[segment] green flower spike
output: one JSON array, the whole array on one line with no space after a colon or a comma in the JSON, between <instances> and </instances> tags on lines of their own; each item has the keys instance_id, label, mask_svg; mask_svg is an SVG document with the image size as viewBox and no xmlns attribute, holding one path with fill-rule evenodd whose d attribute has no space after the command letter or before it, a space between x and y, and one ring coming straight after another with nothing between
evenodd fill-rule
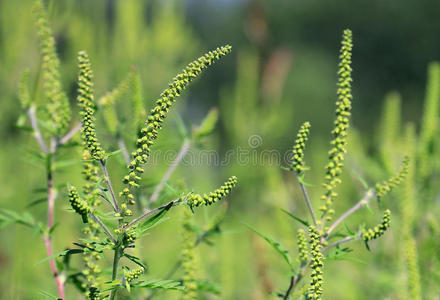
<instances>
[{"instance_id":1,"label":"green flower spike","mask_svg":"<svg viewBox=\"0 0 440 300\"><path fill-rule=\"evenodd\" d=\"M323 256L321 252L322 247L320 241L322 236L318 232L315 226L311 225L313 226L309 226L310 252L312 260L311 265L311 280L307 296L307 299L312 299L316 300L321 299L322 294L323 290L322 286L323 284L323 270L322 272L323 264Z\"/></svg>"},{"instance_id":2,"label":"green flower spike","mask_svg":"<svg viewBox=\"0 0 440 300\"><path fill-rule=\"evenodd\" d=\"M362 237L365 242L367 242L378 238L382 236L389 227L390 225L390 210L386 210L384 213L382 221L379 225L376 226L372 229L364 230L363 234L362 232Z\"/></svg>"},{"instance_id":3,"label":"green flower spike","mask_svg":"<svg viewBox=\"0 0 440 300\"><path fill-rule=\"evenodd\" d=\"M351 84L352 80L351 73L352 71L351 66L352 36L351 30L346 29L343 34L342 46L340 52L340 60L338 74L338 83L336 109L336 118L334 122L334 128L332 132L333 138L331 142L331 148L329 152L329 157L327 165L325 167L326 173L324 187L326 191L321 197L325 204L320 208L327 221L331 220L334 210L330 208L337 194L334 190L337 185L341 182L340 176L342 171L344 156L346 152L346 142L347 131L349 127L349 121L352 97L351 90Z\"/></svg>"},{"instance_id":4,"label":"green flower spike","mask_svg":"<svg viewBox=\"0 0 440 300\"><path fill-rule=\"evenodd\" d=\"M187 203L191 209L202 205L211 205L227 196L232 189L236 185L237 181L237 176L232 176L218 189L213 192L211 192L202 196L198 194L190 194L187 198Z\"/></svg>"},{"instance_id":5,"label":"green flower spike","mask_svg":"<svg viewBox=\"0 0 440 300\"><path fill-rule=\"evenodd\" d=\"M81 215L83 222L86 223L88 222L88 214L90 211L89 205L85 201L80 199L77 192L76 188L73 185L69 190L69 200L74 211Z\"/></svg>"},{"instance_id":6,"label":"green flower spike","mask_svg":"<svg viewBox=\"0 0 440 300\"><path fill-rule=\"evenodd\" d=\"M90 62L87 53L84 51L80 51L78 55L78 61L80 72L78 79L78 97L77 95L78 104L81 110L80 114L82 118L81 136L84 144L90 152L92 159L99 161L104 159L105 153L97 139L95 127L95 107L93 91L93 75Z\"/></svg>"},{"instance_id":7,"label":"green flower spike","mask_svg":"<svg viewBox=\"0 0 440 300\"><path fill-rule=\"evenodd\" d=\"M144 272L145 271L143 267L131 270L124 270L124 275L125 279L127 282L131 282L139 278Z\"/></svg>"},{"instance_id":8,"label":"green flower spike","mask_svg":"<svg viewBox=\"0 0 440 300\"><path fill-rule=\"evenodd\" d=\"M36 25L38 32L40 43L40 49L42 61L41 69L42 73L43 85L45 96L48 100L47 109L49 116L49 120L54 131L58 136L62 135L67 130L71 117L69 103L67 97L62 89L61 82L61 77L59 71L60 67L60 63L56 53L55 40L48 23L47 15L41 0L37 0L35 3L34 9L36 17Z\"/></svg>"},{"instance_id":9,"label":"green flower spike","mask_svg":"<svg viewBox=\"0 0 440 300\"><path fill-rule=\"evenodd\" d=\"M308 139L310 124L309 122L306 122L301 125L299 132L298 130L296 141L295 139L295 144L292 151L293 157L292 156L293 160L290 170L294 171L299 175L303 174L304 168L304 159L303 161L304 156L305 144Z\"/></svg>"},{"instance_id":10,"label":"green flower spike","mask_svg":"<svg viewBox=\"0 0 440 300\"><path fill-rule=\"evenodd\" d=\"M307 246L305 235L305 233L303 229L299 229L297 232L298 242L298 248L300 264L303 266L307 264L308 261Z\"/></svg>"},{"instance_id":11,"label":"green flower spike","mask_svg":"<svg viewBox=\"0 0 440 300\"><path fill-rule=\"evenodd\" d=\"M178 74L169 85L169 87L161 93L160 98L156 101L156 105L150 112L145 125L141 130L141 134L137 142L137 150L132 153L133 159L128 166L129 174L125 176L123 182L128 185L121 193L129 204L134 204L134 197L130 191L130 188L135 188L139 187L140 177L144 171L142 167L147 161L150 154L150 149L157 137L159 131L162 127L162 124L170 108L182 92L193 79L199 76L201 72L217 60L226 55L231 51L231 46L226 45L209 52L191 63L184 69L182 73Z\"/></svg>"},{"instance_id":12,"label":"green flower spike","mask_svg":"<svg viewBox=\"0 0 440 300\"><path fill-rule=\"evenodd\" d=\"M405 156L403 161L402 164L401 170L395 175L386 181L380 184L376 184L376 195L379 200L385 196L387 194L394 188L400 184L405 178L408 173L409 157Z\"/></svg>"}]
</instances>

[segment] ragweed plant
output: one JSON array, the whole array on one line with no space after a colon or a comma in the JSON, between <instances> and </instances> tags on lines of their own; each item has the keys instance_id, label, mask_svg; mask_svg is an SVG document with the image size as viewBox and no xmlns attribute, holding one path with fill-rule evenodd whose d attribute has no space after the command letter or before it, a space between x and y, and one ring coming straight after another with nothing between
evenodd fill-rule
<instances>
[{"instance_id":1,"label":"ragweed plant","mask_svg":"<svg viewBox=\"0 0 440 300\"><path fill-rule=\"evenodd\" d=\"M29 120L29 129L23 121L18 125L31 130L41 152L37 157L44 167L46 180L47 205L48 209L46 226L41 225L29 215L21 216L15 213L1 210L0 222L24 224L37 229L42 235L47 254L51 272L55 280L59 299L65 299L65 284L72 284L88 299L115 299L117 294L130 293L137 289L183 290L187 296L198 292L206 286L189 278L189 255L184 256L176 264L165 280L145 280L148 269L145 260L133 255L138 241L173 208L181 205L188 206L184 209L191 214L203 206L211 205L226 197L238 181L234 175L219 188L202 196L192 191L180 189L174 191L174 199L159 205L154 205L164 199L160 197L171 175L190 147L199 145L205 136L210 134L214 129L218 114L214 108L198 127L194 127L191 133L186 135L182 147L173 164L156 187L147 204L141 202L144 184L141 177L146 163L170 109L191 81L200 76L202 72L231 51L230 45L220 47L207 53L187 66L163 91L148 115L144 107L140 85L141 81L135 68L127 75L126 79L111 92L95 101L94 78L91 62L85 50L78 53L79 76L76 101L79 108L79 123L72 126L69 102L61 84L60 62L56 53L55 42L42 1L35 0L36 24L40 40L41 60L41 81L37 78L36 85L41 85L43 89L30 89L32 79L28 70L24 72L18 87L18 94L21 105ZM64 205L81 219L83 226L82 237L72 248L53 254L51 237L55 227L54 215L55 201L63 192L54 187L67 185ZM104 119L111 135L117 140L127 165L128 175L120 180L125 184L119 194L114 191L107 165L108 161L120 151L111 151L101 141L97 131L98 123L96 115L104 111ZM76 141L71 141L79 131L82 142L82 172L84 183L80 185L53 183L56 172L63 162L58 159L61 150L76 147ZM130 155L123 134L124 124L116 122L115 126L111 125L112 120L106 110L111 111L118 122L119 114L114 105L128 94L131 98L133 139L136 148ZM219 226L226 210L222 210L205 229L200 228L188 237L186 244L188 249L195 247L220 231ZM79 254L82 258L81 268L72 267L70 257ZM171 276L179 269L184 269L184 280L170 280ZM113 264L107 265L109 252L113 253ZM135 203L141 204L136 211L130 205ZM152 298L155 293L151 291L146 298ZM147 118L143 126L140 118ZM188 222L193 217L187 213ZM200 197L196 203L193 197Z\"/></svg>"},{"instance_id":2,"label":"ragweed plant","mask_svg":"<svg viewBox=\"0 0 440 300\"><path fill-rule=\"evenodd\" d=\"M288 252L281 244L262 234L257 232L277 250L288 264L291 273L289 286L286 291L276 293L281 299L291 299L292 295L309 299L323 299L323 285L325 278L325 260L330 259L343 259L350 249L347 247L341 248L342 244L354 241L364 241L368 249L368 242L378 238L383 235L390 225L390 211L386 209L381 223L370 229L362 230L363 226L355 233L348 230L348 234L334 232L347 218L360 209L368 205L373 198L381 199L403 181L408 172L409 158L404 157L402 169L398 173L382 183L376 184L375 188L367 188L361 200L331 223L336 212L332 206L337 196L337 186L342 183L341 177L344 165L344 158L347 151L347 138L352 100L351 88L352 76L351 60L352 42L352 32L346 29L343 33L338 74L338 83L335 119L328 155L328 161L325 166L324 189L321 199L324 203L319 209L322 213L319 219L315 214L312 201L307 191L307 184L304 179L307 168L304 165L305 153L305 143L309 136L310 123L306 122L300 127L293 147L291 165L284 170L295 172L311 218L311 223L285 211L292 218L308 228L308 237L302 228L298 230L298 258L296 267ZM308 284L302 287L298 287L301 281L306 275L309 269L310 279ZM306 247L305 239L309 240L309 247Z\"/></svg>"}]
</instances>

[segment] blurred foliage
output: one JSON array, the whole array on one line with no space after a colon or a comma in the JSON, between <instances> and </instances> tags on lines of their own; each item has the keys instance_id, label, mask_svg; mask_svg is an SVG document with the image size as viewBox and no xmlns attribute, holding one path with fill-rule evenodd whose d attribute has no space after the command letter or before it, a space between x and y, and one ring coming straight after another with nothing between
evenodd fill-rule
<instances>
[{"instance_id":1,"label":"blurred foliage","mask_svg":"<svg viewBox=\"0 0 440 300\"><path fill-rule=\"evenodd\" d=\"M288 153L295 138L296 129L306 119L314 125L307 156L312 203L318 207L330 132L335 99L338 44L341 29L350 28L354 35L353 67L354 71L353 129L349 132L347 167L342 177L347 184L340 188L335 207L340 212L356 203L364 188L361 181L365 180L371 186L393 174L405 154L412 156L414 175L403 191L384 200L393 212L392 226L384 238L371 244L371 254L360 243L353 246L363 264L350 261L328 261L325 268L324 299L412 299L407 250L414 241L419 263L422 299L436 299L439 295L440 268L439 177L439 77L432 65L427 76L428 63L440 59L438 36L440 2L432 0L412 1L373 1L355 4L347 1L199 1L137 1L133 0L61 1L46 1L61 63L61 75L74 115L78 113L75 103L77 70L76 55L79 50L87 50L94 66L96 97L101 98L129 77L139 85L136 89L118 95L117 108L123 126L131 114L133 94L138 95L137 112L147 111L168 82L186 63L209 49L228 43L233 46L233 56L208 71L204 79L195 83L167 119L164 131L155 149L180 149L183 140L182 125L199 124L212 107L218 107L218 123L213 134L191 151L196 155L203 149L220 153L216 163L181 164L171 178L173 186L193 186L199 190L212 190L225 178L233 174L240 178L239 187L230 199L228 214L222 224L222 235L209 237L216 244L204 243L198 247L198 277L219 283L221 296L208 296L214 299L267 299L270 292L286 288L289 269L271 248L243 226L243 222L275 234L274 239L286 241L283 247L294 250L296 226L279 208L283 208L300 216L307 216L307 210L295 177L280 170L284 157L274 162L272 153ZM29 68L29 86L38 103L44 102L39 79L40 60L31 0L0 0L0 101L2 109L0 163L0 207L17 211L22 222L32 224L46 217L43 170L29 162L30 152L36 145L31 135L16 128L22 115L17 87L24 70ZM1 231L0 262L0 299L35 299L41 290L54 294L55 288L46 263L35 264L45 257L44 247L36 231L17 225ZM181 241L177 237L181 225L178 213L170 212L168 221L156 227L137 250L148 260L148 276L162 279L180 258ZM55 253L63 251L80 236L81 224L75 216L65 213L69 204L63 187L66 181L78 184L81 180L81 154L76 149L67 149L60 159L64 167L58 172L56 184L60 191L55 218L59 222L53 236ZM170 162L163 158L158 163L149 163L145 181L151 185L150 194L168 167ZM111 113L98 116L98 133L112 152L118 148L116 137L101 131ZM123 158L117 155L110 163L114 177L124 175ZM208 226L214 212L207 210L196 217L198 223ZM157 292L157 299L179 299L179 291ZM379 217L365 209L358 213L373 225ZM131 136L135 129L122 127L121 132ZM77 296L71 286L66 292L73 298ZM238 158L239 151L245 151L244 161ZM424 101L426 81L430 83Z\"/></svg>"}]
</instances>

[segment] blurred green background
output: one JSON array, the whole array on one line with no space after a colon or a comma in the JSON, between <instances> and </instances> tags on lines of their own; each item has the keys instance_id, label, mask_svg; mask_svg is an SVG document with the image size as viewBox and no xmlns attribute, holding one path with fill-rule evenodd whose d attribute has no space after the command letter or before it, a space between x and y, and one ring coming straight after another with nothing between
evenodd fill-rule
<instances>
[{"instance_id":1,"label":"blurred green background","mask_svg":"<svg viewBox=\"0 0 440 300\"><path fill-rule=\"evenodd\" d=\"M312 123L311 138L305 158L311 169L306 178L315 186L309 189L314 205L318 207L335 106L338 54L342 29L351 28L354 40L353 63L353 118L346 169L336 205L338 215L358 201L365 190L357 178L359 174L372 186L397 170L402 156L408 152L402 139L404 123L413 122L418 129L423 113L428 63L439 59L440 2L433 0L409 1L300 1L190 0L186 1L84 0L46 1L61 61L63 85L76 114L76 55L79 50L88 50L94 69L97 98L116 87L134 65L140 75L145 109L151 108L157 96L186 64L209 50L225 44L232 44L233 52L206 72L192 84L172 110L155 149L178 151L182 142L177 124L182 120L187 124L198 124L212 107L219 108L219 120L214 134L206 139L202 149L216 151L222 160L238 148L260 157L262 152L276 150L283 155L291 148L299 125L306 120ZM229 208L221 235L213 239L214 246L199 246L199 277L218 283L222 296L200 295L201 299L269 299L268 291L284 291L288 285L288 270L272 248L243 225L247 223L282 242L295 255L297 225L278 209L283 208L305 217L307 211L294 175L282 170L280 164L266 161L241 163L234 154L227 164L182 164L171 178L171 184L187 186L197 191L210 191L232 174L239 178L239 186L229 199ZM30 133L18 130L16 123L22 113L17 96L17 84L24 69L30 68L34 83L40 60L31 0L0 0L0 96L2 116L0 124L0 207L20 211L29 210L39 220L45 220L45 205L28 206L40 197L35 191L44 186L44 170L26 162L26 149L37 147ZM390 231L367 251L361 243L354 244L355 253L349 255L363 261L328 261L325 266L325 299L407 299L399 224L405 221L396 216ZM46 255L40 236L19 225L0 230L0 299L40 299L39 290L56 293L47 263L34 265ZM423 299L439 299L439 230L435 216L439 211L438 187L434 184L438 171L432 170L427 180L417 186L416 224L429 224L416 229L422 275ZM179 212L170 212L171 219L157 227L141 242L139 253L149 265L148 276L162 279L180 255ZM81 183L80 150L66 150L63 158L73 162L57 174L56 184L60 185L56 216L58 226L54 235L54 252L62 251L81 236L81 225L77 217L67 212L68 203L63 194L65 182ZM400 94L401 110L394 136L383 135L384 120L389 117L383 110L385 95L394 90ZM348 223L355 227L364 221L371 226L378 221L383 207L399 210L399 192L395 192L379 210L372 204L372 213L365 209L355 215ZM146 184L158 183L169 164L166 160L148 166ZM117 150L116 143L100 122L97 127L108 150ZM117 187L124 169L118 157L110 163ZM197 219L202 224L218 211L219 205L200 210ZM157 299L179 299L179 292L158 293ZM73 288L68 287L69 300L79 296Z\"/></svg>"}]
</instances>

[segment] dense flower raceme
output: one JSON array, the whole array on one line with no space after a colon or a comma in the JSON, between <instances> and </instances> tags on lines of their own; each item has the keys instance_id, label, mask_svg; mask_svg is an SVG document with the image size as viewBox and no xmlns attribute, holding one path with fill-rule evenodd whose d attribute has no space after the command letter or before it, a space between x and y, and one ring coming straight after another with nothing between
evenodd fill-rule
<instances>
[{"instance_id":1,"label":"dense flower raceme","mask_svg":"<svg viewBox=\"0 0 440 300\"><path fill-rule=\"evenodd\" d=\"M311 259L311 280L307 296L308 296L308 299L312 299L316 300L321 299L322 294L323 290L323 270L322 272L323 264L323 255L321 251L322 246L320 241L321 237L316 227L312 225L313 226L309 226L310 251Z\"/></svg>"},{"instance_id":2,"label":"dense flower raceme","mask_svg":"<svg viewBox=\"0 0 440 300\"><path fill-rule=\"evenodd\" d=\"M307 142L309 133L310 123L308 122L304 122L306 123L303 123L298 132L292 152L292 164L290 169L300 175L303 173L304 169L304 157L305 143Z\"/></svg>"},{"instance_id":3,"label":"dense flower raceme","mask_svg":"<svg viewBox=\"0 0 440 300\"><path fill-rule=\"evenodd\" d=\"M69 200L71 205L75 212L79 214L82 218L84 223L88 223L88 213L90 212L90 208L86 201L83 200L79 198L78 193L75 187L71 186L69 189Z\"/></svg>"},{"instance_id":4,"label":"dense flower raceme","mask_svg":"<svg viewBox=\"0 0 440 300\"><path fill-rule=\"evenodd\" d=\"M143 267L131 270L124 270L124 275L125 279L127 282L131 282L139 278L144 272L145 271Z\"/></svg>"},{"instance_id":5,"label":"dense flower raceme","mask_svg":"<svg viewBox=\"0 0 440 300\"><path fill-rule=\"evenodd\" d=\"M95 125L95 107L93 91L93 75L90 62L87 54L84 50L78 53L78 61L80 72L78 79L78 97L77 95L78 104L81 110L80 115L81 113L82 121L81 134L83 142L90 152L91 158L98 161L104 159L105 153L98 140L96 134Z\"/></svg>"},{"instance_id":6,"label":"dense flower raceme","mask_svg":"<svg viewBox=\"0 0 440 300\"><path fill-rule=\"evenodd\" d=\"M40 41L40 48L42 59L42 63L41 67L42 73L44 93L48 101L47 110L49 117L49 121L57 135L61 135L67 130L71 116L69 104L67 97L62 88L61 84L60 67L60 63L56 53L55 42L53 35L48 23L47 13L44 8L41 0L37 0L35 3L34 9L37 21L37 28Z\"/></svg>"},{"instance_id":7,"label":"dense flower raceme","mask_svg":"<svg viewBox=\"0 0 440 300\"><path fill-rule=\"evenodd\" d=\"M365 230L362 235L362 237L364 241L372 241L370 240L376 239L382 236L389 227L390 225L390 210L386 210L384 213L382 221L380 224L371 229Z\"/></svg>"},{"instance_id":8,"label":"dense flower raceme","mask_svg":"<svg viewBox=\"0 0 440 300\"><path fill-rule=\"evenodd\" d=\"M188 196L186 201L190 208L197 207L203 205L211 205L227 196L232 189L236 185L237 181L237 176L232 176L218 189L208 194L201 195L192 193Z\"/></svg>"},{"instance_id":9,"label":"dense flower raceme","mask_svg":"<svg viewBox=\"0 0 440 300\"><path fill-rule=\"evenodd\" d=\"M340 51L340 60L338 74L338 86L337 95L338 99L336 103L336 118L334 122L334 128L332 132L333 138L331 142L331 148L329 152L329 160L325 168L326 172L324 187L326 190L321 198L324 202L320 209L326 217L327 221L331 220L334 210L330 208L337 194L334 190L337 184L341 182L340 177L342 171L344 156L346 152L346 137L349 124L352 97L351 90L351 84L352 80L351 73L352 72L351 65L352 39L352 34L350 30L344 30L341 50Z\"/></svg>"},{"instance_id":10,"label":"dense flower raceme","mask_svg":"<svg viewBox=\"0 0 440 300\"><path fill-rule=\"evenodd\" d=\"M390 192L390 191L402 182L405 178L408 173L409 159L410 158L406 156L403 161L402 166L399 172L388 180L376 185L376 195L378 199L380 199Z\"/></svg>"},{"instance_id":11,"label":"dense flower raceme","mask_svg":"<svg viewBox=\"0 0 440 300\"><path fill-rule=\"evenodd\" d=\"M134 197L129 189L138 187L143 171L142 165L146 163L150 153L150 149L157 137L159 131L162 127L162 124L170 108L186 87L193 79L199 76L201 72L217 60L226 55L231 51L231 46L228 45L209 52L191 63L178 75L174 79L169 85L169 87L161 93L160 98L156 101L156 105L150 112L145 125L141 130L141 135L137 141L137 150L132 153L133 158L131 162L128 166L129 174L125 176L123 181L127 186L122 190L121 194L127 203L134 204Z\"/></svg>"}]
</instances>

